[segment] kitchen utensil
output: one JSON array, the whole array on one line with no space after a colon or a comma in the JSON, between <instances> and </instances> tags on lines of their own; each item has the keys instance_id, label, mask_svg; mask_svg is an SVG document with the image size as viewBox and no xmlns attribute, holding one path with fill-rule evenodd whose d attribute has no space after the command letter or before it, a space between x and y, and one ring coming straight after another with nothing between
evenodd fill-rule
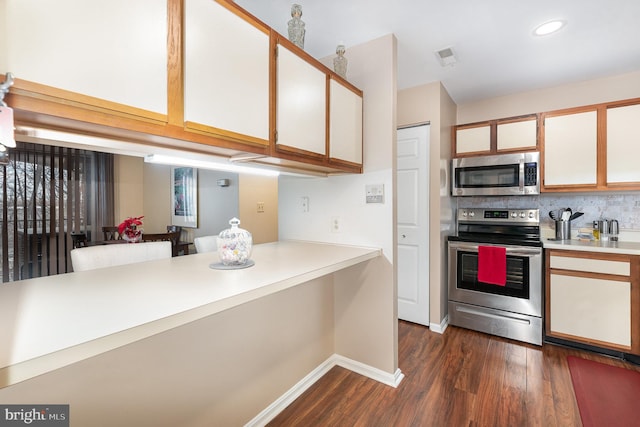
<instances>
[{"instance_id":1,"label":"kitchen utensil","mask_svg":"<svg viewBox=\"0 0 640 427\"><path fill-rule=\"evenodd\" d=\"M582 212L574 212L576 213L572 213L569 220L572 221L585 214Z\"/></svg>"},{"instance_id":2,"label":"kitchen utensil","mask_svg":"<svg viewBox=\"0 0 640 427\"><path fill-rule=\"evenodd\" d=\"M552 220L556 221L557 219L556 213L552 210L550 212L549 210L549 215Z\"/></svg>"},{"instance_id":3,"label":"kitchen utensil","mask_svg":"<svg viewBox=\"0 0 640 427\"><path fill-rule=\"evenodd\" d=\"M568 208L562 212L562 216L561 217L562 221L569 221L572 214L570 209Z\"/></svg>"}]
</instances>

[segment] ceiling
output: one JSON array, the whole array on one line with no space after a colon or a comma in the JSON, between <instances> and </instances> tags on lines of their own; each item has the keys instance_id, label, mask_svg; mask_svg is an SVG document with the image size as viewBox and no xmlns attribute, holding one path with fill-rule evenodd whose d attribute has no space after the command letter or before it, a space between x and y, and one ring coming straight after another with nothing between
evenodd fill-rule
<instances>
[{"instance_id":1,"label":"ceiling","mask_svg":"<svg viewBox=\"0 0 640 427\"><path fill-rule=\"evenodd\" d=\"M545 0L529 1L507 0L374 0L235 0L239 5L286 37L292 3L301 4L303 13L302 18L306 26L305 51L318 59L335 54L336 44L342 41L347 48L345 56L349 58L349 47L357 45L391 33L395 34L398 42L398 90L436 81L441 81L455 102L461 104L487 98L620 74L640 70L640 0ZM553 19L564 19L568 24L557 33L542 37L531 34L535 26ZM456 52L457 62L451 66L441 66L434 52L450 46Z\"/></svg>"}]
</instances>

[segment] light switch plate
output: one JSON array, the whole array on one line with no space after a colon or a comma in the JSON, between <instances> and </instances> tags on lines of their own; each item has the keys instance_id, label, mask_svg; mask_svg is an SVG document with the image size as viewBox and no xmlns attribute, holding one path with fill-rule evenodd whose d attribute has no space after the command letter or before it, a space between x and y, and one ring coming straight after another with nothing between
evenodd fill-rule
<instances>
[{"instance_id":1,"label":"light switch plate","mask_svg":"<svg viewBox=\"0 0 640 427\"><path fill-rule=\"evenodd\" d=\"M365 186L366 194L366 203L384 203L384 184L370 184Z\"/></svg>"}]
</instances>

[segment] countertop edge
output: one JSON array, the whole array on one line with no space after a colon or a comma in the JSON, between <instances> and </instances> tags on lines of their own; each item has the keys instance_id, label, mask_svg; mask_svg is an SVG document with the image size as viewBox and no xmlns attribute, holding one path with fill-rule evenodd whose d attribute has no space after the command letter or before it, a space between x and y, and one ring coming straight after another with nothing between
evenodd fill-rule
<instances>
[{"instance_id":1,"label":"countertop edge","mask_svg":"<svg viewBox=\"0 0 640 427\"><path fill-rule=\"evenodd\" d=\"M564 250L583 251L601 253L607 253L633 255L640 255L640 242L615 242L611 241L607 242L585 241L573 239L564 241L544 240L542 241L544 249L553 249Z\"/></svg>"}]
</instances>

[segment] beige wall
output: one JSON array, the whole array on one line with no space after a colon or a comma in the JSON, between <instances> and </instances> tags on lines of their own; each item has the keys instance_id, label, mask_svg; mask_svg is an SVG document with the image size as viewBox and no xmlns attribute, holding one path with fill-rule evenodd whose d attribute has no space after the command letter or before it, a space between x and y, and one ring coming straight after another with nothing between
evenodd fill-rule
<instances>
[{"instance_id":1,"label":"beige wall","mask_svg":"<svg viewBox=\"0 0 640 427\"><path fill-rule=\"evenodd\" d=\"M254 244L278 241L278 178L244 174L239 175L239 211L241 222L241 227L251 231ZM264 212L258 212L257 206L261 202L264 206Z\"/></svg>"},{"instance_id":2,"label":"beige wall","mask_svg":"<svg viewBox=\"0 0 640 427\"><path fill-rule=\"evenodd\" d=\"M461 124L548 111L640 97L640 71L631 73L599 79L568 84L549 88L482 100L477 102L458 105L458 112L457 123Z\"/></svg>"},{"instance_id":3,"label":"beige wall","mask_svg":"<svg viewBox=\"0 0 640 427\"><path fill-rule=\"evenodd\" d=\"M143 164L143 173L145 185L145 189L143 197L145 215L144 222L144 230L148 233L162 233L166 232L166 226L171 224L171 167L166 165L147 164Z\"/></svg>"},{"instance_id":4,"label":"beige wall","mask_svg":"<svg viewBox=\"0 0 640 427\"><path fill-rule=\"evenodd\" d=\"M451 127L455 124L456 106L442 85L438 82L398 91L397 126L403 126L430 122L429 177L429 238L430 324L432 329L440 331L447 314L447 300L446 237L453 232L453 210L448 188L448 182L451 147L450 135Z\"/></svg>"},{"instance_id":5,"label":"beige wall","mask_svg":"<svg viewBox=\"0 0 640 427\"><path fill-rule=\"evenodd\" d=\"M116 226L127 217L144 215L144 203L143 199L145 192L143 167L144 165L143 158L116 155L114 159L114 176L116 177L114 188L115 194L114 205L114 217Z\"/></svg>"},{"instance_id":6,"label":"beige wall","mask_svg":"<svg viewBox=\"0 0 640 427\"><path fill-rule=\"evenodd\" d=\"M328 275L309 282L187 324L22 382L0 390L0 400L3 404L48 403L70 403L71 426L175 427L206 426L242 426L291 388L301 379L339 350L334 343L334 288L332 276ZM341 288L353 287L354 283L342 283Z\"/></svg>"}]
</instances>

